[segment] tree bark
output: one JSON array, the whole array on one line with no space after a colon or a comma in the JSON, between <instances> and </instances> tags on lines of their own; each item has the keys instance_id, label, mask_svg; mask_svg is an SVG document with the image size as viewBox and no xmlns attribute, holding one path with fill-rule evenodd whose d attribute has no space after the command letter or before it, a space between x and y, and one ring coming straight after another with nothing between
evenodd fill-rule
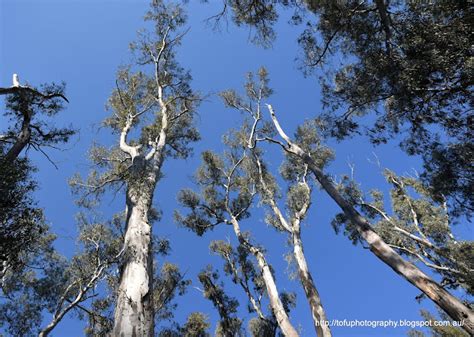
<instances>
[{"instance_id":1,"label":"tree bark","mask_svg":"<svg viewBox=\"0 0 474 337\"><path fill-rule=\"evenodd\" d=\"M262 272L262 277L263 277L272 310L277 320L277 322L284 336L289 337L298 337L299 335L296 330L291 323L287 314L279 297L279 293L274 279L269 266L263 254L256 248L253 253L257 260L259 266Z\"/></svg>"},{"instance_id":2,"label":"tree bark","mask_svg":"<svg viewBox=\"0 0 474 337\"><path fill-rule=\"evenodd\" d=\"M293 252L297 264L299 277L309 304L310 306L312 317L317 336L322 337L330 337L332 336L330 328L327 324L328 320L322 305L321 299L308 268L303 249L300 233L296 232L293 235Z\"/></svg>"},{"instance_id":3,"label":"tree bark","mask_svg":"<svg viewBox=\"0 0 474 337\"><path fill-rule=\"evenodd\" d=\"M316 164L310 155L309 155L300 147L291 141L281 127L276 117L272 107L268 104L268 108L273 122L279 134L285 141L287 145L281 144L287 152L291 153L299 157L307 164L309 169L315 176L317 180L329 196L336 202L364 240L366 241L370 249L376 256L400 275L419 289L448 314L454 321L463 322L462 328L467 331L470 335L474 335L474 312L418 268L413 264L405 260L393 249L385 243L382 239L372 228L368 220L361 215L338 191L333 183Z\"/></svg>"},{"instance_id":4,"label":"tree bark","mask_svg":"<svg viewBox=\"0 0 474 337\"><path fill-rule=\"evenodd\" d=\"M115 310L113 336L120 337L154 337L154 328L153 287L153 260L151 242L152 229L148 219L148 215L153 197L153 190L157 181L152 177L148 187L138 186L129 186L126 194L127 214L126 229L124 241L124 248L125 260L122 266Z\"/></svg>"}]
</instances>

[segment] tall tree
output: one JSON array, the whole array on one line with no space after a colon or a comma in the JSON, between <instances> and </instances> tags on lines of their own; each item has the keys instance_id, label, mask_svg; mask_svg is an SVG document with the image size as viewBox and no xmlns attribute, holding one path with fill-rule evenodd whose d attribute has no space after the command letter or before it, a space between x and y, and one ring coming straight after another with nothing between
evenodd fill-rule
<instances>
[{"instance_id":1,"label":"tall tree","mask_svg":"<svg viewBox=\"0 0 474 337\"><path fill-rule=\"evenodd\" d=\"M257 140L267 136L268 129L261 125L262 119L262 101L268 98L272 92L268 85L268 75L266 69L260 68L258 76L258 83L253 79L253 74L249 74L245 86L247 98L243 98L233 90L229 90L221 94L226 105L243 113L250 116L245 123L252 125L247 135L242 135L244 146L248 148L252 155L257 191L263 204L267 205L270 211L267 217L267 222L278 230L287 233L293 250L293 258L296 262L298 273L308 301L309 302L315 329L318 336L331 336L330 328L327 324L327 318L321 302L321 299L310 271L304 254L303 243L301 237L301 224L308 212L311 201L311 188L306 178L308 170L306 165L294 165L290 161L284 164L282 170L284 178L292 182L288 188L286 195L287 212L288 216L285 215L278 203L280 189L274 177L263 159L263 150L257 148ZM321 167L325 166L332 157L332 153L327 147L316 145L317 149L313 152L313 156ZM311 143L320 144L319 140L315 134L308 133L307 138L312 137Z\"/></svg>"},{"instance_id":2,"label":"tall tree","mask_svg":"<svg viewBox=\"0 0 474 337\"><path fill-rule=\"evenodd\" d=\"M77 181L76 185L85 188L92 198L100 196L107 187L125 188L126 220L123 244L124 255L120 269L120 279L117 292L113 334L119 336L154 336L152 228L154 210L152 206L155 189L160 178L163 161L168 157L185 158L191 153L188 143L198 140L199 136L193 125L196 105L201 100L190 88L191 75L179 66L176 59L175 50L185 34L179 31L185 22L185 16L181 7L161 1L154 1L145 19L153 24L153 31L140 33L139 40L130 46L136 55L136 65L151 70L150 76L129 66L118 71L117 86L109 100L109 107L113 113L104 123L118 136L118 146L111 149L99 147L93 150L93 160L99 169L92 172L86 182ZM131 135L137 135L136 140L130 140Z\"/></svg>"},{"instance_id":3,"label":"tall tree","mask_svg":"<svg viewBox=\"0 0 474 337\"><path fill-rule=\"evenodd\" d=\"M232 282L240 287L246 295L248 302L248 311L257 315L248 321L248 330L253 337L270 337L281 336L277 320L270 305L269 312L267 314L264 305L264 301L266 289L265 281L259 267L251 258L252 254L244 246L239 245L235 250L230 243L226 241L219 240L211 242L210 250L221 257L224 261L224 266L223 270L226 275L231 278ZM292 293L282 292L280 295L283 308L288 315L293 307L294 308L296 296Z\"/></svg>"},{"instance_id":4,"label":"tall tree","mask_svg":"<svg viewBox=\"0 0 474 337\"><path fill-rule=\"evenodd\" d=\"M63 108L62 101L68 101L64 94L65 87L64 83L60 85L54 84L45 84L39 89L26 85L20 85L17 75L13 74L13 86L5 88L0 88L0 95L7 95L5 116L9 118L14 123L0 137L0 142L10 144L9 148L1 158L2 162L7 163L12 163L26 147L31 147L41 152L47 156L42 147L54 147L55 144L66 143L75 132L72 128L56 128L52 122L47 120L43 117L53 117L59 113Z\"/></svg>"}]
</instances>

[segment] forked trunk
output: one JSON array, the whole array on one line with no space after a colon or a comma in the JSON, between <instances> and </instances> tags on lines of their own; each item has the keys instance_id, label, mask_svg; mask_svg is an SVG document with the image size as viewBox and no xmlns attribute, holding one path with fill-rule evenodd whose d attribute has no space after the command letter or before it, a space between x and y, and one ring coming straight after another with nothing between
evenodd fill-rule
<instances>
[{"instance_id":1,"label":"forked trunk","mask_svg":"<svg viewBox=\"0 0 474 337\"><path fill-rule=\"evenodd\" d=\"M152 292L153 272L153 259L151 245L151 225L148 219L148 215L153 195L152 191L148 188L128 188L126 197L127 207L127 214L126 229L124 241L124 260L121 272L114 318L113 337L154 337L154 313Z\"/></svg>"},{"instance_id":2,"label":"forked trunk","mask_svg":"<svg viewBox=\"0 0 474 337\"><path fill-rule=\"evenodd\" d=\"M304 254L301 238L299 233L295 232L293 235L293 252L297 264L299 277L309 303L316 333L320 337L332 337L331 333L326 315L318 292L308 268Z\"/></svg>"}]
</instances>

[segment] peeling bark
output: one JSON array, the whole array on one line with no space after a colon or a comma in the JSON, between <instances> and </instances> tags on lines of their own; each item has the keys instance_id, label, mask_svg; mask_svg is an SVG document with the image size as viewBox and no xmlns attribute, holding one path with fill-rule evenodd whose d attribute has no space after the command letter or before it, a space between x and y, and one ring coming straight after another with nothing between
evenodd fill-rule
<instances>
[{"instance_id":1,"label":"peeling bark","mask_svg":"<svg viewBox=\"0 0 474 337\"><path fill-rule=\"evenodd\" d=\"M151 242L152 229L148 217L154 191L148 187L140 187L129 186L126 197L127 209L127 218L124 245L125 260L122 266L117 301L114 318L113 336L122 337L134 336L139 337L143 336L150 337L154 336L154 313L152 292L153 274L153 260ZM155 186L155 179L151 178L150 185Z\"/></svg>"}]
</instances>

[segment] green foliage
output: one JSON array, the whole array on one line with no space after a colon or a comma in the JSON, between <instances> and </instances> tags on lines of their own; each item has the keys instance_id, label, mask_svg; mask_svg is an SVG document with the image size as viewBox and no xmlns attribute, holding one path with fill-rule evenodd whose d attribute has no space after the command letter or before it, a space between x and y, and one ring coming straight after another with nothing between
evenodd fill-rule
<instances>
[{"instance_id":1,"label":"green foliage","mask_svg":"<svg viewBox=\"0 0 474 337\"><path fill-rule=\"evenodd\" d=\"M43 213L41 209L36 207L36 203L32 198L32 194L38 185L31 178L31 174L34 170L27 159L17 159L13 164L0 162L0 261L5 261L6 265L1 268L9 269L13 272L23 268L27 262L29 256L41 250L41 241L43 237L47 236L48 227L45 223ZM3 154L4 147L0 145L0 150ZM2 275L7 271L2 270Z\"/></svg>"},{"instance_id":2,"label":"green foliage","mask_svg":"<svg viewBox=\"0 0 474 337\"><path fill-rule=\"evenodd\" d=\"M152 194L155 188L154 179L148 179L151 174L161 179L160 165L167 158L186 158L193 153L189 144L201 139L194 125L196 109L201 100L200 96L190 88L191 74L181 67L177 61L175 53L185 33L179 31L185 23L185 15L180 6L159 1L154 1L145 19L152 22L154 29L140 31L138 39L130 47L135 56L135 64L123 67L117 72L116 85L108 101L107 108L112 113L103 122L118 137L123 133L130 138L134 135L135 139L125 139L128 145L136 149L133 156L117 146L109 148L98 145L92 147L89 154L94 167L87 178L83 179L78 175L70 179L74 192L81 196L79 204L88 207L95 205L97 201L107 190L117 191L126 185ZM150 159L146 155L154 154Z\"/></svg>"},{"instance_id":3,"label":"green foliage","mask_svg":"<svg viewBox=\"0 0 474 337\"><path fill-rule=\"evenodd\" d=\"M260 318L255 317L250 320L248 324L248 328L250 333L252 337L273 337L277 336L277 324L268 320L264 320Z\"/></svg>"},{"instance_id":4,"label":"green foliage","mask_svg":"<svg viewBox=\"0 0 474 337\"><path fill-rule=\"evenodd\" d=\"M184 295L188 286L192 281L184 279L184 276L176 265L169 263L164 263L161 268L159 275L155 276L154 281L154 294L153 301L154 299L155 318L157 321L170 320L174 315L174 311L178 305L174 301L175 297Z\"/></svg>"},{"instance_id":5,"label":"green foliage","mask_svg":"<svg viewBox=\"0 0 474 337\"><path fill-rule=\"evenodd\" d=\"M433 315L429 312L425 310L421 310L421 314L426 322L431 322L431 326L428 328L430 332L430 337L467 337L468 335L464 330L459 327L454 326L453 323L445 313L439 312L440 317L438 318ZM408 333L408 337L426 337L426 334L419 330L412 329ZM452 324L446 325L435 326L434 321L440 321L449 322Z\"/></svg>"},{"instance_id":6,"label":"green foliage","mask_svg":"<svg viewBox=\"0 0 474 337\"><path fill-rule=\"evenodd\" d=\"M44 85L37 91L33 88L9 95L6 99L6 107L4 115L9 118L11 123L0 138L0 261L0 282L2 298L0 305L0 328L11 336L30 336L36 334L41 325L43 309L51 310L56 292L60 290L58 283L64 279L62 269L65 265L64 261L54 250L52 245L56 235L49 233L49 227L45 221L42 209L38 208L36 202L32 197L37 185L31 176L35 169L28 159L20 156L21 151L31 147L42 152L49 159L43 150L44 146L51 147L68 141L75 132L72 128L55 128L52 120L62 109L62 96L64 92L64 84L60 85Z\"/></svg>"},{"instance_id":7,"label":"green foliage","mask_svg":"<svg viewBox=\"0 0 474 337\"><path fill-rule=\"evenodd\" d=\"M200 312L193 312L187 317L187 321L181 326L177 324L170 328L163 328L158 332L157 336L162 337L209 337L211 336L208 331L210 325L208 321L208 317L204 314Z\"/></svg>"},{"instance_id":8,"label":"green foliage","mask_svg":"<svg viewBox=\"0 0 474 337\"><path fill-rule=\"evenodd\" d=\"M212 267L209 266L199 274L198 278L203 287L204 292L203 293L204 297L210 300L219 313L220 320L216 328L215 335L221 337L226 337L243 336L242 325L242 321L236 316L237 310L239 304L237 299L228 296L223 289L223 284L218 283L219 276L217 272L212 270Z\"/></svg>"},{"instance_id":9,"label":"green foliage","mask_svg":"<svg viewBox=\"0 0 474 337\"><path fill-rule=\"evenodd\" d=\"M1 136L1 142L12 144L16 142L22 129L27 126L31 134L27 144L37 150L44 146L49 147L53 147L57 144L67 143L76 132L72 127L62 128L58 128L54 126L53 118L64 108L64 101L63 97L65 90L65 83L58 84L42 84L38 90L24 91L20 93L8 95L6 101L5 117L9 118L11 123L8 129ZM43 95L38 95L39 91Z\"/></svg>"},{"instance_id":10,"label":"green foliage","mask_svg":"<svg viewBox=\"0 0 474 337\"><path fill-rule=\"evenodd\" d=\"M230 277L233 283L241 286L246 293L249 301L247 305L249 312L255 312L256 308L254 308L250 302L250 295L255 299L262 298L265 292L265 284L261 274L258 270L258 268L250 258L250 254L247 248L241 245L239 245L236 250L226 241L219 240L217 241L212 241L210 245L211 252L220 256L224 261L224 266L223 270L226 275Z\"/></svg>"},{"instance_id":11,"label":"green foliage","mask_svg":"<svg viewBox=\"0 0 474 337\"><path fill-rule=\"evenodd\" d=\"M299 145L303 150L311 156L318 167L322 169L328 165L334 159L334 154L332 150L323 144L320 136L322 127L319 120L308 120L298 127L293 137L295 144ZM306 174L307 169L301 158L291 154L287 154L286 157L287 160L283 163L280 169L281 174L286 180L293 181L298 181L302 176Z\"/></svg>"},{"instance_id":12,"label":"green foliage","mask_svg":"<svg viewBox=\"0 0 474 337\"><path fill-rule=\"evenodd\" d=\"M254 182L253 178L246 169L249 165L250 158L245 155L239 158L237 151L231 150L220 156L210 151L206 151L202 153L202 164L195 174L196 183L201 187L201 193L199 194L187 189L179 192L178 199L181 205L189 209L189 214L183 215L177 211L175 213L175 220L180 224L201 235L221 223L230 221L230 217L234 216L237 220L247 218L249 214L248 210L252 203L254 193L253 188Z\"/></svg>"},{"instance_id":13,"label":"green foliage","mask_svg":"<svg viewBox=\"0 0 474 337\"><path fill-rule=\"evenodd\" d=\"M185 324L182 329L182 337L208 337L211 335L206 331L209 329L210 325L208 321L208 317L202 313L198 312L194 312L189 315Z\"/></svg>"},{"instance_id":14,"label":"green foliage","mask_svg":"<svg viewBox=\"0 0 474 337\"><path fill-rule=\"evenodd\" d=\"M454 214L467 213L473 210L472 187L472 171L469 160L473 154L471 120L469 113L471 108L472 66L470 46L472 42L471 25L472 17L467 1L426 4L421 2L397 3L361 3L350 1L339 4L329 2L313 3L310 9L318 18L317 23L310 25L299 40L304 52L306 69L311 71L317 62L332 53L341 53L346 57L340 67L327 66L328 75L335 72L335 77L325 76L323 87L324 101L333 110L325 116L330 120L330 130L334 136L345 137L360 129L365 130L373 143L385 142L399 134L403 135L401 146L407 153L420 155L424 158L425 171L421 178L435 189L436 193L451 197ZM370 125L366 124L358 117L370 113L374 116ZM337 117L336 111L344 106L347 110L342 117ZM323 42L318 44L318 34Z\"/></svg>"},{"instance_id":15,"label":"green foliage","mask_svg":"<svg viewBox=\"0 0 474 337\"><path fill-rule=\"evenodd\" d=\"M62 290L60 285L64 278L63 269L67 265L64 259L55 253L51 245L54 238L52 235L38 238L37 246L42 246L41 251L30 255L30 259L24 262L31 263L30 268L17 269L14 273L6 272L3 278L2 293L2 303L0 303L0 328L11 336L25 337L32 336L36 336L42 323L44 310L51 311L55 305L54 299L58 296L58 292Z\"/></svg>"},{"instance_id":16,"label":"green foliage","mask_svg":"<svg viewBox=\"0 0 474 337\"><path fill-rule=\"evenodd\" d=\"M367 197L361 190L360 186L348 177L344 177L338 187L341 193L353 204L359 206L360 211L369 219L371 219L375 230L386 242L401 254L432 269L442 277L442 284L449 288L456 288L461 287L470 294L473 294L474 279L472 277L474 244L470 241L457 240L451 230L452 225L446 203L440 203L432 198L432 191L426 187L418 178L407 176L397 176L393 171L385 170L384 175L387 181L391 185L390 196L390 208L385 207L384 194L377 190L371 191ZM336 216L332 223L337 231L343 226L345 233L354 243L360 242L361 239L353 226L342 213Z\"/></svg>"},{"instance_id":17,"label":"green foliage","mask_svg":"<svg viewBox=\"0 0 474 337\"><path fill-rule=\"evenodd\" d=\"M471 104L473 67L471 46L472 42L472 12L468 1L426 3L422 2L350 1L269 1L265 0L237 1L223 0L225 11L215 17L217 21L230 10L237 25L246 25L256 30L256 36L265 43L269 43L274 37L273 27L281 10L291 8L295 10L292 20L293 24L304 25L304 30L298 39L301 50L301 67L307 75L317 71L322 85L324 111L318 118L326 124L326 134L342 139L361 132L365 133L374 144L384 143L392 139L401 139L400 146L408 155L420 155L423 159L425 169L421 176L422 180L433 187L436 198L443 194L448 199L451 215L469 215L474 208L472 194L474 180L471 159L473 155ZM360 118L370 113L371 118ZM322 65L322 74L317 69Z\"/></svg>"},{"instance_id":18,"label":"green foliage","mask_svg":"<svg viewBox=\"0 0 474 337\"><path fill-rule=\"evenodd\" d=\"M228 20L229 16L234 23L238 26L245 26L247 25L256 30L251 32L251 42L267 47L270 47L272 42L276 36L272 26L278 19L278 15L276 5L280 3L287 4L292 0L223 0L223 7L221 12L208 19L211 23L213 21L214 28L219 28L220 24L223 19ZM208 2L208 0L203 0L203 2Z\"/></svg>"}]
</instances>

